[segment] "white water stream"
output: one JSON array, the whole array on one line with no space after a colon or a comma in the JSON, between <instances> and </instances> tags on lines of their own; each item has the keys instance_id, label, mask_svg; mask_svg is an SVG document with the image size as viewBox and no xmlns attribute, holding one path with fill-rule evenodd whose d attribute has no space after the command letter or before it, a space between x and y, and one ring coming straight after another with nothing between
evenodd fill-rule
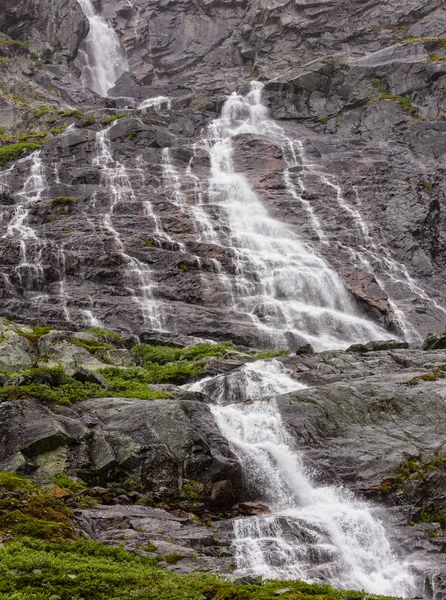
<instances>
[{"instance_id":1,"label":"white water stream","mask_svg":"<svg viewBox=\"0 0 446 600\"><path fill-rule=\"evenodd\" d=\"M293 339L310 341L317 349L342 348L351 343L389 337L387 333L377 325L358 314L344 285L331 267L283 223L272 218L244 174L235 172L232 159L232 139L242 134L264 135L290 145L290 141L278 125L268 118L267 109L261 102L262 84L253 83L251 91L245 96L233 93L224 104L221 117L211 124L205 144L211 159L209 203L225 213L229 230L229 239L222 239L209 220L200 223L200 230L214 228L204 236L210 239L218 239L221 244L229 246L234 256L236 271L232 310L247 314L264 339L277 346L290 344ZM290 180L285 178L291 194L298 194ZM298 159L289 149L289 166ZM313 216L314 227L318 227L318 220Z\"/></svg>"},{"instance_id":2,"label":"white water stream","mask_svg":"<svg viewBox=\"0 0 446 600\"><path fill-rule=\"evenodd\" d=\"M79 66L81 70L81 78L84 85L104 97L108 95L108 90L113 87L118 78L128 69L128 64L117 34L107 21L97 13L91 0L77 0L89 22L90 30L79 53Z\"/></svg>"},{"instance_id":3,"label":"white water stream","mask_svg":"<svg viewBox=\"0 0 446 600\"><path fill-rule=\"evenodd\" d=\"M357 499L347 490L339 487L313 484L311 473L306 472L300 453L294 448L293 441L286 429L274 400L254 400L274 392L282 393L301 389L305 387L289 377L278 360L254 362L228 375L205 379L193 387L211 395L221 403L210 407L223 435L227 438L242 464L248 492L254 499L268 503L272 514L237 519L234 524L236 562L238 573L260 575L266 578L299 579L311 582L328 582L338 588L364 590L370 593L396 595L406 597L416 593L416 583L409 564L395 555L384 526L373 507ZM248 398L254 401L240 403Z\"/></svg>"},{"instance_id":4,"label":"white water stream","mask_svg":"<svg viewBox=\"0 0 446 600\"><path fill-rule=\"evenodd\" d=\"M110 140L110 131L114 124L110 127L96 134L96 155L92 163L101 168L102 183L111 197L111 201L107 211L102 217L101 225L103 229L111 238L111 250L121 256L125 266L125 284L132 298L139 306L141 310L144 324L155 330L164 330L163 312L158 301L153 296L154 287L151 271L148 265L131 256L126 252L118 230L114 227L113 220L115 210L120 204L137 201L131 182L132 176L138 178L141 174L141 167L137 160L134 172L130 175L124 164L113 158ZM150 204L147 200L144 205L145 215L154 218L155 227L159 226Z\"/></svg>"}]
</instances>

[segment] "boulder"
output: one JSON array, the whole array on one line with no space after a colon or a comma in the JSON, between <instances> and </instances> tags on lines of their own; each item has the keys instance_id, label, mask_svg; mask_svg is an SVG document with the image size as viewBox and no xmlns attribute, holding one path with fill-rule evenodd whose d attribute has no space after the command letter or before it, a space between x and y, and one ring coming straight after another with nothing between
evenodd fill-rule
<instances>
[{"instance_id":1,"label":"boulder","mask_svg":"<svg viewBox=\"0 0 446 600\"><path fill-rule=\"evenodd\" d=\"M433 333L428 335L424 341L422 346L423 350L429 350L446 349L446 334Z\"/></svg>"}]
</instances>

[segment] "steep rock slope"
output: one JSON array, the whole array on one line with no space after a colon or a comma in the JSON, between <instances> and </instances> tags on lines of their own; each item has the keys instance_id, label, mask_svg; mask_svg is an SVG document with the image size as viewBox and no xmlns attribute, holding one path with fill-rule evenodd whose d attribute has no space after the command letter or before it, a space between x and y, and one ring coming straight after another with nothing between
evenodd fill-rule
<instances>
[{"instance_id":1,"label":"steep rock slope","mask_svg":"<svg viewBox=\"0 0 446 600\"><path fill-rule=\"evenodd\" d=\"M276 142L255 134L234 142L234 168L246 172L254 189L276 219L284 221L334 267L352 292L359 311L415 341L420 333L443 329L446 316L441 304L444 277L443 170L443 8L432 2L414 2L409 11L395 3L381 5L325 2L312 4L244 2L102 2L101 11L112 22L127 52L130 71L122 76L108 98L102 99L81 87L74 58L88 27L75 0L61 4L43 27L38 3L7 7L0 27L7 35L31 42L28 48L6 45L12 55L1 66L5 74L4 123L8 144L23 136L29 144L56 137L45 143L39 157L24 160L2 175L4 272L1 284L5 311L11 316L39 314L46 322L84 325L92 319L137 332L151 327L201 336L236 339L245 343L263 343L250 317L226 312L228 284L234 287L234 252L230 244L205 239L200 203L209 203L209 161L201 132L218 113L225 95L234 90L246 91L245 84L254 77L266 81L263 99L299 152L289 174L298 197L286 186L286 163ZM26 259L18 229L6 232L19 202L30 208L25 225L35 231L26 243ZM136 103L162 95L173 98L170 111L165 104L134 113ZM205 210L215 226L224 215L214 207ZM105 134L113 105L119 118ZM77 200L60 206L49 202L62 196ZM62 35L59 19L71 30L67 43ZM83 116L72 109L88 110ZM60 134L71 123L75 128ZM266 151L267 161L258 161Z\"/></svg>"}]
</instances>

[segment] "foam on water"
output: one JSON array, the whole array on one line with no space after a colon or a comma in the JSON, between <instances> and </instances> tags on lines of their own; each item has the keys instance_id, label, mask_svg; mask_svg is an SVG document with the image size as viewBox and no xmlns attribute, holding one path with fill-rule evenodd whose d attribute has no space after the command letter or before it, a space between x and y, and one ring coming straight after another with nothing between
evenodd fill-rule
<instances>
[{"instance_id":1,"label":"foam on water","mask_svg":"<svg viewBox=\"0 0 446 600\"><path fill-rule=\"evenodd\" d=\"M237 569L240 574L255 574L267 578L290 579L296 578L312 582L328 582L338 588L364 590L371 593L395 595L406 597L417 593L417 584L409 563L394 553L385 528L374 507L357 499L346 489L330 485L316 485L303 463L302 456L294 447L293 441L286 429L274 400L255 400L271 394L302 390L304 386L289 377L280 361L269 360L255 362L227 375L204 379L193 387L209 394L221 404L212 404L210 408L223 435L227 438L242 464L248 495L253 499L268 503L272 514L238 519L234 523L235 540L234 545Z\"/></svg>"}]
</instances>

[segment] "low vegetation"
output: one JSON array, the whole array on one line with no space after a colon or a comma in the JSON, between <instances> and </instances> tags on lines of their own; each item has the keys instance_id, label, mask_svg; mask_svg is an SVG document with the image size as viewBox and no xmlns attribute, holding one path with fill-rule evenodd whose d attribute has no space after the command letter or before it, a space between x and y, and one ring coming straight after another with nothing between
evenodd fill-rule
<instances>
[{"instance_id":1,"label":"low vegetation","mask_svg":"<svg viewBox=\"0 0 446 600\"><path fill-rule=\"evenodd\" d=\"M69 196L57 196L50 201L50 206L53 208L58 206L64 208L77 204L77 202L76 198Z\"/></svg>"},{"instance_id":2,"label":"low vegetation","mask_svg":"<svg viewBox=\"0 0 446 600\"><path fill-rule=\"evenodd\" d=\"M121 547L109 547L90 540L79 539L73 524L73 514L62 499L53 496L50 488L44 489L29 480L11 473L0 472L0 534L4 540L0 548L0 600L270 600L276 596L275 591L287 589L279 596L285 600L353 600L378 598L362 592L338 591L327 585L314 585L297 581L269 581L253 585L236 585L215 575L201 574L179 575L158 566L161 557L137 556L126 551ZM75 484L63 473L52 479L66 487ZM183 556L172 554L165 558L168 564L175 564ZM149 543L144 550L151 552L155 549Z\"/></svg>"},{"instance_id":3,"label":"low vegetation","mask_svg":"<svg viewBox=\"0 0 446 600\"><path fill-rule=\"evenodd\" d=\"M88 381L80 381L66 374L62 367L40 367L6 375L10 383L0 389L0 401L9 401L24 398L35 398L45 402L66 405L92 398L111 397L125 397L152 400L170 397L168 393L154 390L148 385L142 385L137 381L130 379L122 380L118 377L109 377L105 378L110 382L110 386Z\"/></svg>"},{"instance_id":4,"label":"low vegetation","mask_svg":"<svg viewBox=\"0 0 446 600\"><path fill-rule=\"evenodd\" d=\"M18 143L5 145L0 147L0 165L3 166L8 162L13 161L19 159L23 155L25 151L34 151L39 150L42 146L44 142L20 142Z\"/></svg>"}]
</instances>

